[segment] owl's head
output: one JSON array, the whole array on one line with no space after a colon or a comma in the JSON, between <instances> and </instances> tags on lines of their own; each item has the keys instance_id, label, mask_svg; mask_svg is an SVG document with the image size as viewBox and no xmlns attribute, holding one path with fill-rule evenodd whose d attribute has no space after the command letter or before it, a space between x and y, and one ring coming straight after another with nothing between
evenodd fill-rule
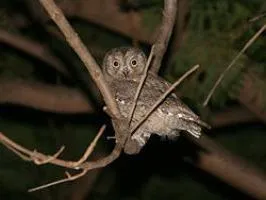
<instances>
[{"instance_id":1,"label":"owl's head","mask_svg":"<svg viewBox=\"0 0 266 200\"><path fill-rule=\"evenodd\" d=\"M135 80L135 81L139 80L141 76L143 73L147 59L145 55L140 49L131 47L122 47L120 48L115 48L106 53L106 54L103 61L103 71L104 75L107 80Z\"/></svg>"}]
</instances>

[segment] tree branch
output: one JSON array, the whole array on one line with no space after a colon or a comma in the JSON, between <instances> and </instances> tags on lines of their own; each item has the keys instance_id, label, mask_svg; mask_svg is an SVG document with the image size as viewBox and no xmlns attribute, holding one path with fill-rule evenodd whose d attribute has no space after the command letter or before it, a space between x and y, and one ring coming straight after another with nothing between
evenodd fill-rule
<instances>
[{"instance_id":1,"label":"tree branch","mask_svg":"<svg viewBox=\"0 0 266 200\"><path fill-rule=\"evenodd\" d=\"M265 80L263 77L259 77L257 73L249 69L247 72L245 72L239 93L237 96L238 101L252 112L261 120L265 123L266 123L266 116L265 101L263 96L264 88L266 84Z\"/></svg>"},{"instance_id":2,"label":"tree branch","mask_svg":"<svg viewBox=\"0 0 266 200\"><path fill-rule=\"evenodd\" d=\"M192 137L188 136L188 133L183 135L188 138L205 150L198 152L198 157L194 160L188 159L184 159L191 163L192 163L201 169L219 178L223 181L247 194L258 199L265 200L266 198L266 178L265 174L258 169L251 165L245 162L240 158L235 156L215 143L215 142L206 136L201 137L200 139L196 139Z\"/></svg>"},{"instance_id":3,"label":"tree branch","mask_svg":"<svg viewBox=\"0 0 266 200\"><path fill-rule=\"evenodd\" d=\"M65 76L69 78L71 76L59 59L58 59L48 51L48 47L45 47L45 46L38 43L25 38L21 36L12 34L4 30L0 30L0 43L4 43L32 56L53 67L59 72L63 74Z\"/></svg>"},{"instance_id":4,"label":"tree branch","mask_svg":"<svg viewBox=\"0 0 266 200\"><path fill-rule=\"evenodd\" d=\"M166 51L167 47L170 37L171 36L175 21L177 9L177 0L164 0L165 4L164 9L162 22L159 33L158 38L157 38L155 43L154 44L154 52L155 56L153 62L151 66L150 71L156 74L158 73L161 66L161 63L164 55Z\"/></svg>"},{"instance_id":5,"label":"tree branch","mask_svg":"<svg viewBox=\"0 0 266 200\"><path fill-rule=\"evenodd\" d=\"M257 117L251 112L247 109L239 106L240 107L230 107L221 111L214 113L213 113L209 122L210 123L212 127L216 128L233 125L242 123L242 124L250 122L258 122L259 120L259 118Z\"/></svg>"},{"instance_id":6,"label":"tree branch","mask_svg":"<svg viewBox=\"0 0 266 200\"><path fill-rule=\"evenodd\" d=\"M37 82L32 82L24 80L16 80L0 79L0 103L9 103L22 105L45 111L55 112L62 113L91 113L95 110L92 105L88 100L85 95L81 90L73 88L67 88L62 86L50 85Z\"/></svg>"},{"instance_id":7,"label":"tree branch","mask_svg":"<svg viewBox=\"0 0 266 200\"><path fill-rule=\"evenodd\" d=\"M39 0L42 5L48 13L52 19L57 25L61 31L64 35L66 39L69 44L77 54L82 61L89 72L92 78L101 92L101 93L108 108L112 114L114 116L118 119L122 117L121 116L115 101L110 91L108 86L105 81L101 70L99 66L94 59L85 46L81 41L76 32L75 32L67 21L62 12L56 5L53 1L54 0Z\"/></svg>"},{"instance_id":8,"label":"tree branch","mask_svg":"<svg viewBox=\"0 0 266 200\"><path fill-rule=\"evenodd\" d=\"M266 29L266 22L253 36L245 45L240 51L234 58L227 67L222 73L217 80L207 96L203 104L205 106L207 105L209 101L216 89L219 85L220 84L224 77L233 66L236 62L241 56L255 41Z\"/></svg>"}]
</instances>

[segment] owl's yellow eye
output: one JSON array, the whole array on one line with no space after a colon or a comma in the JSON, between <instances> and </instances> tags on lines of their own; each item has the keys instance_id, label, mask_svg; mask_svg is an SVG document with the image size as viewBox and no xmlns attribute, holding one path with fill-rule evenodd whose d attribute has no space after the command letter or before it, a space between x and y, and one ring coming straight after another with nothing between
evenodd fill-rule
<instances>
[{"instance_id":1,"label":"owl's yellow eye","mask_svg":"<svg viewBox=\"0 0 266 200\"><path fill-rule=\"evenodd\" d=\"M131 64L134 68L137 64L137 61L133 59L132 61L131 59Z\"/></svg>"},{"instance_id":2,"label":"owl's yellow eye","mask_svg":"<svg viewBox=\"0 0 266 200\"><path fill-rule=\"evenodd\" d=\"M114 61L113 64L114 67L119 67L119 65L118 61Z\"/></svg>"}]
</instances>

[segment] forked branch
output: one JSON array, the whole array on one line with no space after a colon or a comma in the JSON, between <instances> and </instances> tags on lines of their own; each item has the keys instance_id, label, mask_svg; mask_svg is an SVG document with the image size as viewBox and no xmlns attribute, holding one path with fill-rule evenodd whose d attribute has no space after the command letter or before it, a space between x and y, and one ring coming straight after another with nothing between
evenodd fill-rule
<instances>
[{"instance_id":1,"label":"forked branch","mask_svg":"<svg viewBox=\"0 0 266 200\"><path fill-rule=\"evenodd\" d=\"M98 162L91 162L87 161L87 160L93 151L99 139L103 133L106 127L107 126L103 125L94 139L87 148L85 152L81 158L77 161L69 161L63 160L58 158L64 149L64 147L61 147L60 150L51 156L40 153L35 150L30 150L16 143L10 139L0 132L0 142L5 146L16 154L24 160L33 162L38 165L51 164L63 167L70 169L78 170L82 170L82 172L78 174L73 176L68 173L66 178L58 180L54 182L37 187L29 190L30 191L34 191L58 184L63 182L72 181L86 174L90 170L95 168L102 167L110 163L110 161L114 158L113 154L109 155L109 163L107 159L107 161L103 163L102 162L96 163ZM119 155L116 151L114 155Z\"/></svg>"},{"instance_id":2,"label":"forked branch","mask_svg":"<svg viewBox=\"0 0 266 200\"><path fill-rule=\"evenodd\" d=\"M124 120L119 111L115 101L105 81L101 70L99 66L81 41L77 34L72 28L64 16L62 12L56 5L53 0L39 0L42 5L59 28L65 37L67 41L85 65L101 93L107 106L107 109L114 121L121 122L119 123L114 123L114 128L117 134L121 137L110 155L100 160L89 162L86 161L93 150L97 142L105 127L101 128L98 134L94 140L89 146L84 154L79 161L74 162L60 159L58 157L63 150L63 146L58 152L51 156L40 153L35 150L31 151L19 145L0 133L0 142L23 159L29 161L31 161L39 165L48 163L76 170L82 169L82 173L72 176L67 173L67 178L44 185L31 190L33 191L64 182L73 180L84 175L88 170L106 166L117 158L118 158L123 148L123 146L127 138L130 134L127 128L128 126L122 125L128 123L122 123ZM160 37L159 38L159 42L156 43L156 58L156 65L159 70L162 58L165 52L172 30L176 9L176 0L165 0L165 9Z\"/></svg>"}]
</instances>

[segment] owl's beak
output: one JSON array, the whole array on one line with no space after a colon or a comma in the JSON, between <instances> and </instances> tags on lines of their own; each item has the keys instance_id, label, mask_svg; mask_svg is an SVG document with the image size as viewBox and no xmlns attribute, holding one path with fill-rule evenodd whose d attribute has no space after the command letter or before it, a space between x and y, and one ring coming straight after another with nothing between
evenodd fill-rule
<instances>
[{"instance_id":1,"label":"owl's beak","mask_svg":"<svg viewBox=\"0 0 266 200\"><path fill-rule=\"evenodd\" d=\"M125 68L123 71L124 76L127 77L128 77L129 73L130 72L128 68Z\"/></svg>"}]
</instances>

